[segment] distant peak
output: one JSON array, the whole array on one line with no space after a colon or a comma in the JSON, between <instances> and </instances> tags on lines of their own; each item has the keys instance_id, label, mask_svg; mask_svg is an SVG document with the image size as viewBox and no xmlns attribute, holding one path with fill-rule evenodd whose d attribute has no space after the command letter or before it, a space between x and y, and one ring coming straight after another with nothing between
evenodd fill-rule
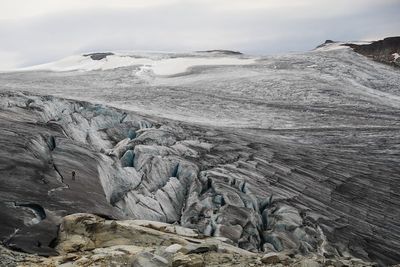
<instances>
[{"instance_id":1,"label":"distant peak","mask_svg":"<svg viewBox=\"0 0 400 267\"><path fill-rule=\"evenodd\" d=\"M330 39L327 40L323 43L317 46L316 49L321 48L328 46L332 44L334 44L339 43L332 40L328 40Z\"/></svg>"},{"instance_id":2,"label":"distant peak","mask_svg":"<svg viewBox=\"0 0 400 267\"><path fill-rule=\"evenodd\" d=\"M204 53L217 53L229 55L242 55L242 53L238 51L227 50L219 49L214 49L216 50L211 50L197 51L195 52Z\"/></svg>"}]
</instances>

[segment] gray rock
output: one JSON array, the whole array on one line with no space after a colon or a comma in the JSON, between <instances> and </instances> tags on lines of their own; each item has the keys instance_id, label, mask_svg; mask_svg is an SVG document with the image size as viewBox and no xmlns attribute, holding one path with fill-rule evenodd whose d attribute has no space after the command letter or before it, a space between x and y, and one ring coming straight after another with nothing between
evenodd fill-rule
<instances>
[{"instance_id":1,"label":"gray rock","mask_svg":"<svg viewBox=\"0 0 400 267\"><path fill-rule=\"evenodd\" d=\"M182 245L178 244L174 244L169 246L165 249L165 252L173 254L177 253L181 248L182 250Z\"/></svg>"},{"instance_id":2,"label":"gray rock","mask_svg":"<svg viewBox=\"0 0 400 267\"><path fill-rule=\"evenodd\" d=\"M172 267L204 267L205 265L204 259L203 259L202 255L194 254L189 254L187 255L179 253L173 257L172 263Z\"/></svg>"},{"instance_id":3,"label":"gray rock","mask_svg":"<svg viewBox=\"0 0 400 267\"><path fill-rule=\"evenodd\" d=\"M321 267L322 265L316 261L315 261L311 259L305 259L303 260L302 260L294 265L296 267Z\"/></svg>"},{"instance_id":4,"label":"gray rock","mask_svg":"<svg viewBox=\"0 0 400 267\"><path fill-rule=\"evenodd\" d=\"M279 254L271 252L266 254L261 258L262 263L269 264L275 264L280 263L280 259Z\"/></svg>"},{"instance_id":5,"label":"gray rock","mask_svg":"<svg viewBox=\"0 0 400 267\"><path fill-rule=\"evenodd\" d=\"M237 243L242 235L243 229L240 225L227 225L217 224L214 234L215 236L220 237L224 237L228 238L234 242Z\"/></svg>"},{"instance_id":6,"label":"gray rock","mask_svg":"<svg viewBox=\"0 0 400 267\"><path fill-rule=\"evenodd\" d=\"M168 265L168 260L162 257L148 252L143 252L145 253L140 253L134 256L132 260L131 266L134 267L167 267Z\"/></svg>"}]
</instances>

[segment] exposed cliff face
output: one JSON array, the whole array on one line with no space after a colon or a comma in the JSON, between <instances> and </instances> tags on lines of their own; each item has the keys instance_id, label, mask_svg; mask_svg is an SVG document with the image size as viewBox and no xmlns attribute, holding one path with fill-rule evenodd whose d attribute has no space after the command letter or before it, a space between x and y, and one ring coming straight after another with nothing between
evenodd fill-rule
<instances>
[{"instance_id":1,"label":"exposed cliff face","mask_svg":"<svg viewBox=\"0 0 400 267\"><path fill-rule=\"evenodd\" d=\"M323 255L331 257L355 256L387 263L399 261L399 231L397 207L399 196L399 176L397 127L360 130L337 129L333 131L298 130L298 134L306 134L319 140L320 146L301 145L281 138L286 131L246 130L195 125L136 115L134 113L87 103L18 93L4 93L1 98L1 163L3 167L1 171L1 238L7 246L29 252L38 252L45 255L56 253L57 228L62 216L77 212L91 212L115 218L145 219L177 224L194 229L205 236L224 237L228 243L253 252L285 252L304 255ZM340 143L334 138L334 134L341 134ZM370 142L371 138L383 141L379 143Z\"/></svg>"},{"instance_id":2,"label":"exposed cliff face","mask_svg":"<svg viewBox=\"0 0 400 267\"><path fill-rule=\"evenodd\" d=\"M373 59L373 60L384 63L389 64L400 67L400 37L389 37L382 40L376 41L369 44L351 44L353 43L344 44L350 47L356 52Z\"/></svg>"}]
</instances>

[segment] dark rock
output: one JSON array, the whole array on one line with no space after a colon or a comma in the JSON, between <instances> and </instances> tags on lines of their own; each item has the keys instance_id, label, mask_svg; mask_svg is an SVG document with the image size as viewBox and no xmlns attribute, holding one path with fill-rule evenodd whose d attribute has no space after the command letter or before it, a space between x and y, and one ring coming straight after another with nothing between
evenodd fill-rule
<instances>
[{"instance_id":1,"label":"dark rock","mask_svg":"<svg viewBox=\"0 0 400 267\"><path fill-rule=\"evenodd\" d=\"M87 57L91 57L92 60L101 60L105 58L110 55L114 55L114 53L109 52L105 52L103 53L96 53L84 54L83 56Z\"/></svg>"},{"instance_id":2,"label":"dark rock","mask_svg":"<svg viewBox=\"0 0 400 267\"><path fill-rule=\"evenodd\" d=\"M181 248L179 251L185 254L198 254L210 252L217 252L218 250L218 245L216 244L207 243L204 243L200 244L189 244Z\"/></svg>"},{"instance_id":3,"label":"dark rock","mask_svg":"<svg viewBox=\"0 0 400 267\"><path fill-rule=\"evenodd\" d=\"M199 51L197 52L208 53L217 53L229 55L242 55L242 53L241 52L228 50L216 49L218 50L211 50Z\"/></svg>"},{"instance_id":4,"label":"dark rock","mask_svg":"<svg viewBox=\"0 0 400 267\"><path fill-rule=\"evenodd\" d=\"M344 45L351 47L356 52L363 55L373 59L373 60L384 63L389 64L400 67L400 65L395 59L393 54L398 53L396 54L400 55L400 36L398 37L389 37L382 40L376 41L369 44L365 44L361 45L349 43Z\"/></svg>"},{"instance_id":5,"label":"dark rock","mask_svg":"<svg viewBox=\"0 0 400 267\"><path fill-rule=\"evenodd\" d=\"M327 45L335 43L335 42L331 40L327 40L322 44L319 45L315 48L321 48Z\"/></svg>"},{"instance_id":6,"label":"dark rock","mask_svg":"<svg viewBox=\"0 0 400 267\"><path fill-rule=\"evenodd\" d=\"M133 257L131 265L133 267L167 267L168 265L168 260L160 256L152 254L153 253L148 252L144 252L138 254Z\"/></svg>"}]
</instances>

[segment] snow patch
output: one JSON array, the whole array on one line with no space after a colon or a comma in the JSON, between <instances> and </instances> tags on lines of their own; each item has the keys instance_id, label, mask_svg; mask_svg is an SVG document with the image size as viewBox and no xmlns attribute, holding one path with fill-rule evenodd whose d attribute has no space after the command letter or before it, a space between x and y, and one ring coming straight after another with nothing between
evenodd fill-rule
<instances>
[{"instance_id":1,"label":"snow patch","mask_svg":"<svg viewBox=\"0 0 400 267\"><path fill-rule=\"evenodd\" d=\"M138 57L127 55L110 55L100 60L92 60L90 57L78 55L65 58L59 61L43 64L25 68L18 70L39 70L62 71L83 71L104 70L108 70L122 67L133 66L140 66L138 71L134 74L142 78L154 75L173 75L186 72L190 68L196 66L236 65L245 65L255 63L255 59L251 58L225 57L201 57L197 56L181 57Z\"/></svg>"},{"instance_id":2,"label":"snow patch","mask_svg":"<svg viewBox=\"0 0 400 267\"><path fill-rule=\"evenodd\" d=\"M361 45L371 44L371 42L367 41L353 41L349 42L339 42L327 43L322 45L314 50L315 51L329 51L345 49L350 49L350 47L348 46L346 46L346 44L350 44Z\"/></svg>"},{"instance_id":3,"label":"snow patch","mask_svg":"<svg viewBox=\"0 0 400 267\"><path fill-rule=\"evenodd\" d=\"M154 74L159 75L172 75L186 72L190 68L196 66L206 66L229 65L245 65L254 63L256 61L253 59L244 59L228 57L213 58L186 57L188 58L174 58L161 60L157 61L153 61L148 68L152 70Z\"/></svg>"},{"instance_id":4,"label":"snow patch","mask_svg":"<svg viewBox=\"0 0 400 267\"><path fill-rule=\"evenodd\" d=\"M314 51L330 51L344 49L348 49L349 47L342 45L345 43L340 42L336 42L334 43L328 43L315 49Z\"/></svg>"},{"instance_id":5,"label":"snow patch","mask_svg":"<svg viewBox=\"0 0 400 267\"><path fill-rule=\"evenodd\" d=\"M391 55L393 55L395 62L399 57L400 59L400 55L398 53L394 53Z\"/></svg>"},{"instance_id":6,"label":"snow patch","mask_svg":"<svg viewBox=\"0 0 400 267\"><path fill-rule=\"evenodd\" d=\"M358 45L367 45L373 43L370 41L352 41L350 42L346 42L348 43Z\"/></svg>"}]
</instances>

